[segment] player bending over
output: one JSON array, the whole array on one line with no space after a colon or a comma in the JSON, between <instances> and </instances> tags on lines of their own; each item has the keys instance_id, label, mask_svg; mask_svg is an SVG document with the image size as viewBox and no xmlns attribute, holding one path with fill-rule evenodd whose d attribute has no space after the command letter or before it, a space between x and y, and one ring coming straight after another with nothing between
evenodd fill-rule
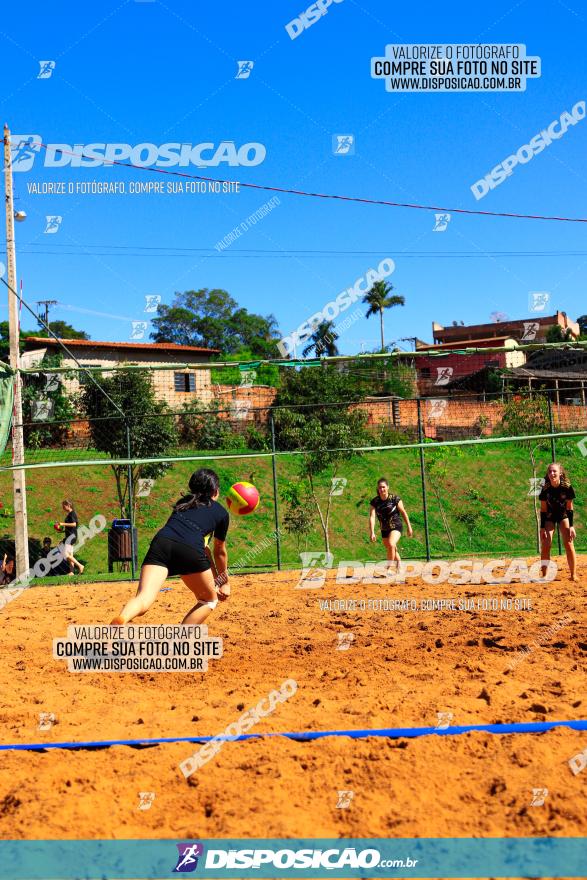
<instances>
[{"instance_id":1,"label":"player bending over","mask_svg":"<svg viewBox=\"0 0 587 880\"><path fill-rule=\"evenodd\" d=\"M382 540L386 550L388 562L395 562L396 571L398 571L401 560L397 547L402 533L402 517L406 524L408 537L413 537L413 531L409 518L399 495L390 494L388 481L384 478L380 478L377 484L377 495L370 501L369 526L371 543L376 541L375 528L376 517L379 521Z\"/></svg>"},{"instance_id":2,"label":"player bending over","mask_svg":"<svg viewBox=\"0 0 587 880\"><path fill-rule=\"evenodd\" d=\"M190 494L177 501L166 524L154 537L141 567L139 584L136 596L127 602L118 616L112 621L112 625L123 625L144 614L153 605L163 584L168 576L179 575L196 599L196 603L188 612L181 623L188 625L202 624L220 601L228 600L230 593L227 571L228 561L225 541L229 525L229 514L217 501L219 494L219 478L213 470L203 468L193 473L189 482ZM214 536L213 555L217 574L215 579L212 572L208 543Z\"/></svg>"},{"instance_id":3,"label":"player bending over","mask_svg":"<svg viewBox=\"0 0 587 880\"><path fill-rule=\"evenodd\" d=\"M544 486L541 491L539 497L541 504L540 525L542 576L546 575L555 527L558 524L564 542L571 580L576 582L576 554L574 544L576 533L573 524L574 513L573 506L575 492L562 466L557 463L551 463L548 468L544 480Z\"/></svg>"}]
</instances>

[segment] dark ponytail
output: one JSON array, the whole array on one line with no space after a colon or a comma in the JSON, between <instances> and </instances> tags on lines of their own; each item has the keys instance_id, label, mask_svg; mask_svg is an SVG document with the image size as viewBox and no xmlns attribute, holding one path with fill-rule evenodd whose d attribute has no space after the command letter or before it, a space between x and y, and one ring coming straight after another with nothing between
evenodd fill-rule
<instances>
[{"instance_id":1,"label":"dark ponytail","mask_svg":"<svg viewBox=\"0 0 587 880\"><path fill-rule=\"evenodd\" d=\"M180 512L196 507L209 507L213 496L219 492L219 479L217 474L211 469L202 468L192 474L189 481L190 494L181 498L173 506L174 510Z\"/></svg>"}]
</instances>

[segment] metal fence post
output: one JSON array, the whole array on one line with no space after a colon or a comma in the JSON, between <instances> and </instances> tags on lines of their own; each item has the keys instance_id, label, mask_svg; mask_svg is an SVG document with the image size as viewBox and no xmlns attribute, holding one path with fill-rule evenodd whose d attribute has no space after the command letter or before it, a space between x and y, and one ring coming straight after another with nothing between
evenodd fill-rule
<instances>
[{"instance_id":1,"label":"metal fence post","mask_svg":"<svg viewBox=\"0 0 587 880\"><path fill-rule=\"evenodd\" d=\"M550 392L547 396L549 419L551 438L550 436L551 452L551 458L552 462L556 462L556 447L554 433L554 420ZM559 526L557 524L557 532L558 552L560 556L562 552L561 538Z\"/></svg>"},{"instance_id":2,"label":"metal fence post","mask_svg":"<svg viewBox=\"0 0 587 880\"><path fill-rule=\"evenodd\" d=\"M275 527L276 541L277 565L279 572L281 569L281 541L279 525L278 487L277 473L276 468L276 456L275 429L273 416L272 413L270 418L271 430L272 454L272 470L273 484L274 506Z\"/></svg>"},{"instance_id":3,"label":"metal fence post","mask_svg":"<svg viewBox=\"0 0 587 880\"><path fill-rule=\"evenodd\" d=\"M135 563L135 554L137 550L135 543L134 528L134 514L133 491L132 466L129 460L127 467L128 491L128 502L130 525L131 557L131 580L135 580L136 576ZM125 420L127 440L127 458L130 459L132 455L130 427Z\"/></svg>"},{"instance_id":4,"label":"metal fence post","mask_svg":"<svg viewBox=\"0 0 587 880\"><path fill-rule=\"evenodd\" d=\"M427 496L425 470L425 461L424 448L421 444L419 450L422 492L426 553L427 562L431 559L428 515ZM421 401L419 397L416 401L417 405L418 435L419 443L423 444L423 436L421 410Z\"/></svg>"}]
</instances>

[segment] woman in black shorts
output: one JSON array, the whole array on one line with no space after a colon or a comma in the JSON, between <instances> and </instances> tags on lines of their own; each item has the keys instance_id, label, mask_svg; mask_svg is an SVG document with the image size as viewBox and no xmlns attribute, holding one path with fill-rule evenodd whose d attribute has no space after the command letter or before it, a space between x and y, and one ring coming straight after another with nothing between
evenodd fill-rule
<instances>
[{"instance_id":1,"label":"woman in black shorts","mask_svg":"<svg viewBox=\"0 0 587 880\"><path fill-rule=\"evenodd\" d=\"M371 543L377 540L375 533L375 522L377 517L379 521L383 543L386 548L388 562L395 562L397 572L401 561L397 546L402 534L402 517L406 524L408 537L413 537L413 531L409 518L399 495L390 494L388 482L385 478L380 478L377 484L377 495L370 501L369 527Z\"/></svg>"},{"instance_id":2,"label":"woman in black shorts","mask_svg":"<svg viewBox=\"0 0 587 880\"><path fill-rule=\"evenodd\" d=\"M181 623L194 626L204 622L219 601L226 601L230 594L227 571L227 554L225 542L229 524L229 514L217 501L219 494L219 478L213 470L201 469L191 475L189 483L190 494L180 499L173 507L173 511L166 524L154 537L142 565L137 593L124 607L118 616L112 621L112 625L123 625L144 614L153 605L162 586L168 576L179 575L197 600ZM216 581L212 572L208 542L214 537L213 556L216 569Z\"/></svg>"},{"instance_id":3,"label":"woman in black shorts","mask_svg":"<svg viewBox=\"0 0 587 880\"><path fill-rule=\"evenodd\" d=\"M550 553L554 531L557 523L563 539L571 580L576 582L578 579L576 573L576 556L574 542L576 534L573 522L574 518L573 501L575 493L569 479L561 465L553 462L548 468L544 480L544 485L539 496L541 504L541 520L540 524L542 575L545 576L550 560Z\"/></svg>"}]
</instances>

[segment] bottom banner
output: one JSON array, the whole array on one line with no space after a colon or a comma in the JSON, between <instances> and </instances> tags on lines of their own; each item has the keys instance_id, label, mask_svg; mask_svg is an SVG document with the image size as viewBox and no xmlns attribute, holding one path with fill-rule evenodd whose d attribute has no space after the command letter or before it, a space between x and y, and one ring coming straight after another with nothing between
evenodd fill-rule
<instances>
[{"instance_id":1,"label":"bottom banner","mask_svg":"<svg viewBox=\"0 0 587 880\"><path fill-rule=\"evenodd\" d=\"M287 878L291 877L310 878L494 878L499 877L518 878L587 878L587 838L408 839L355 838L351 839L271 839L145 840L25 841L0 841L0 880L125 880L143 880L189 874L206 878Z\"/></svg>"}]
</instances>

